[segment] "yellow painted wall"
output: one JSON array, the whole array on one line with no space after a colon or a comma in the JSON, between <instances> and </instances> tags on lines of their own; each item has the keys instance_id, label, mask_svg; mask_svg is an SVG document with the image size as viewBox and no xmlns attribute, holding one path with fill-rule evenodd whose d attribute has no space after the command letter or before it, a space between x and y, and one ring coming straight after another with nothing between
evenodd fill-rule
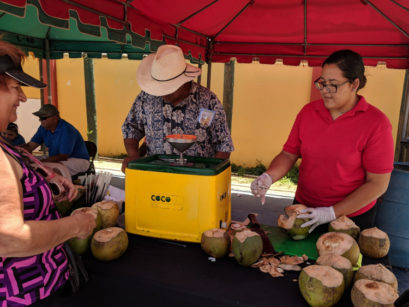
<instances>
[{"instance_id":1,"label":"yellow painted wall","mask_svg":"<svg viewBox=\"0 0 409 307\"><path fill-rule=\"evenodd\" d=\"M26 59L24 65L24 71L36 78L40 80L39 65L39 60L30 54ZM30 98L34 98L39 99L41 96L41 91L42 90L31 87L24 87L24 93Z\"/></svg>"},{"instance_id":2,"label":"yellow painted wall","mask_svg":"<svg viewBox=\"0 0 409 307\"><path fill-rule=\"evenodd\" d=\"M235 64L235 72L232 133L235 150L231 157L232 162L240 165L253 166L260 162L267 166L274 155L280 152L283 144L286 140L296 115L303 105L309 102L312 78L312 68L300 66L266 65L256 63L248 64ZM98 59L94 60L95 85L97 105L98 150L100 155L111 156L125 153L121 131L121 126L139 90L135 76L139 61L124 59L120 60ZM82 59L65 59L57 61L57 72L60 115L78 128L86 140L86 121L85 94ZM366 73L368 80L366 87L360 92L371 103L382 110L392 122L394 139L396 139L405 71L374 67L366 67ZM212 73L211 88L222 101L223 95L224 64L212 64ZM206 85L207 65L203 65L202 85Z\"/></svg>"}]
</instances>

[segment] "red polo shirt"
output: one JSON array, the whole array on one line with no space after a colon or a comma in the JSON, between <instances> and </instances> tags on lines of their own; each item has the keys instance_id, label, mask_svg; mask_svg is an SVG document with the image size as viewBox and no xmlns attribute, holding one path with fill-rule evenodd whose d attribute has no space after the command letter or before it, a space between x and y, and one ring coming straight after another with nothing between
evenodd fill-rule
<instances>
[{"instance_id":1,"label":"red polo shirt","mask_svg":"<svg viewBox=\"0 0 409 307\"><path fill-rule=\"evenodd\" d=\"M365 182L365 176L366 172L381 174L393 171L394 149L391 125L387 117L379 110L366 102L365 98L361 97L355 107L338 118L333 120L322 99L307 104L298 114L287 141L283 147L284 151L300 156L302 160L300 165L298 186L296 193L296 200L310 207L326 207L331 206L342 200ZM374 207L375 200L359 210L349 215L351 217L359 215Z\"/></svg>"}]
</instances>

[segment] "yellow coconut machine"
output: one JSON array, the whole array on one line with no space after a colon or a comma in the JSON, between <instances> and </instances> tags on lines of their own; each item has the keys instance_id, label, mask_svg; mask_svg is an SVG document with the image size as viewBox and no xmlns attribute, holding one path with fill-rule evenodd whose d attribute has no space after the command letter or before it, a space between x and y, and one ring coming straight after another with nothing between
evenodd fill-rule
<instances>
[{"instance_id":1,"label":"yellow coconut machine","mask_svg":"<svg viewBox=\"0 0 409 307\"><path fill-rule=\"evenodd\" d=\"M200 242L202 232L212 228L226 228L231 222L231 168L229 160L210 158L183 156L183 152L196 142L196 135L170 135L165 138L180 153L180 157L173 155L155 155L130 162L126 170L125 191L125 227L127 232L152 237L191 242Z\"/></svg>"}]
</instances>

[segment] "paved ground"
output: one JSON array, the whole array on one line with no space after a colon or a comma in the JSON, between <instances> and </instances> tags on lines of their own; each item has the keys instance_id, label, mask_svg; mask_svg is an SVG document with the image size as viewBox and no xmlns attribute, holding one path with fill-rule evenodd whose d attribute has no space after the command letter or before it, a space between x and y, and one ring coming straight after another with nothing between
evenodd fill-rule
<instances>
[{"instance_id":1,"label":"paved ground","mask_svg":"<svg viewBox=\"0 0 409 307\"><path fill-rule=\"evenodd\" d=\"M244 181L232 176L232 220L241 221L245 219L249 213L258 213L257 220L263 224L276 225L278 216L283 213L283 209L293 202L294 195L294 191L288 191L278 190L273 187L267 194L266 204L262 206L259 200L250 193L249 183L241 183ZM100 160L95 162L95 164L97 171L110 171L113 175L111 185L124 190L125 176L120 170L120 165L119 160ZM407 270L393 267L393 271L398 279L399 288L399 292L402 293L409 288L409 271Z\"/></svg>"}]
</instances>

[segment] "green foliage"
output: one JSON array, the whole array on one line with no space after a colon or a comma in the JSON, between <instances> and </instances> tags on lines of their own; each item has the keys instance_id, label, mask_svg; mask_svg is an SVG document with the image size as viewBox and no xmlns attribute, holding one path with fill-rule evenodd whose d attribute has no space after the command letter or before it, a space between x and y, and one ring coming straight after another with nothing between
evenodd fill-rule
<instances>
[{"instance_id":1,"label":"green foliage","mask_svg":"<svg viewBox=\"0 0 409 307\"><path fill-rule=\"evenodd\" d=\"M286 178L288 179L295 184L299 183L298 182L299 172L299 167L296 165L292 167L292 169L282 178Z\"/></svg>"},{"instance_id":2,"label":"green foliage","mask_svg":"<svg viewBox=\"0 0 409 307\"><path fill-rule=\"evenodd\" d=\"M233 163L231 164L232 170L233 173L237 173L238 176L243 176L250 175L257 176L261 175L265 170L266 172L266 168L260 161L256 161L259 163L254 167L248 167L237 165Z\"/></svg>"},{"instance_id":3,"label":"green foliage","mask_svg":"<svg viewBox=\"0 0 409 307\"><path fill-rule=\"evenodd\" d=\"M243 176L241 177L252 176L258 176L262 174L262 173L266 171L266 167L259 161L257 161L258 164L254 167L247 167L244 165L237 165L233 163L231 165L233 174L234 173L238 175L236 176ZM296 165L292 167L292 168L280 181L284 183L289 182L296 184L298 183L298 181L299 167Z\"/></svg>"}]
</instances>

